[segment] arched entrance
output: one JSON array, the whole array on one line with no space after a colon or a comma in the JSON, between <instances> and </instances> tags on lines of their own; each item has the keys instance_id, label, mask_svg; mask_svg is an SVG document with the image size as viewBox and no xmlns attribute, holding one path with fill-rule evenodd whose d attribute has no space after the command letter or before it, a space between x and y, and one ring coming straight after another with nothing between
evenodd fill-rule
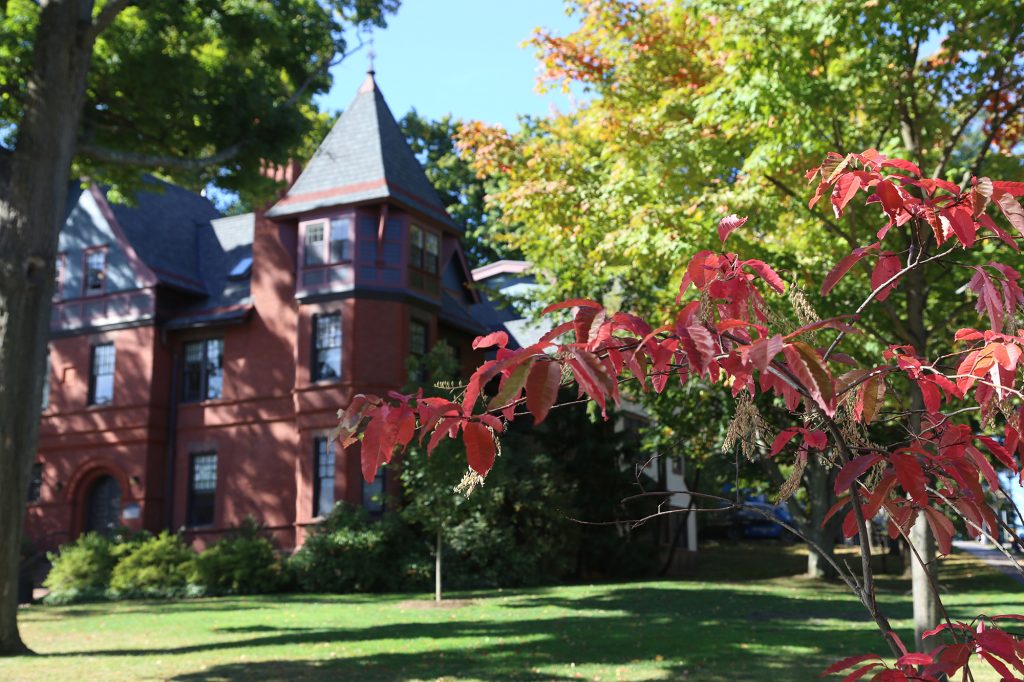
<instances>
[{"instance_id":1,"label":"arched entrance","mask_svg":"<svg viewBox=\"0 0 1024 682\"><path fill-rule=\"evenodd\" d=\"M96 479L89 491L86 501L85 518L85 532L93 531L103 534L108 534L120 526L121 502L121 488L113 476L105 475Z\"/></svg>"}]
</instances>

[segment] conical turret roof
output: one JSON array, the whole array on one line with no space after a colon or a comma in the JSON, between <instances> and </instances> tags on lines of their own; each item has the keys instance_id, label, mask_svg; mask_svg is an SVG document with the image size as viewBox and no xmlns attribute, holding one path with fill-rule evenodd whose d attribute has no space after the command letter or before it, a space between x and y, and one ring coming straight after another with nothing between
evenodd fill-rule
<instances>
[{"instance_id":1,"label":"conical turret roof","mask_svg":"<svg viewBox=\"0 0 1024 682\"><path fill-rule=\"evenodd\" d=\"M460 229L449 216L415 156L409 147L371 72L350 105L334 125L300 175L284 196L266 214L271 217L291 216L317 209L378 199L389 198L453 227Z\"/></svg>"}]
</instances>

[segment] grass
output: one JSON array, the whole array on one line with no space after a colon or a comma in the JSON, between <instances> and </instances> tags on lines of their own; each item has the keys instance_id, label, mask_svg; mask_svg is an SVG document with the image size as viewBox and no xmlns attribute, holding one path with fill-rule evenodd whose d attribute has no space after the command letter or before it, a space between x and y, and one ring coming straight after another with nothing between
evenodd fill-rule
<instances>
[{"instance_id":1,"label":"grass","mask_svg":"<svg viewBox=\"0 0 1024 682\"><path fill-rule=\"evenodd\" d=\"M882 651L882 643L860 606L839 585L784 576L802 568L801 549L767 542L706 550L692 580L462 593L452 596L475 601L455 607L421 608L406 595L281 595L172 602L132 602L24 609L21 616L23 636L38 656L0 660L0 679L7 680L419 680L770 680L810 680L835 659L855 653ZM951 590L945 601L955 616L1019 611L1024 589L969 558L956 556L943 563L943 581ZM911 606L906 583L891 578L880 581L879 596L905 641L910 640Z\"/></svg>"}]
</instances>

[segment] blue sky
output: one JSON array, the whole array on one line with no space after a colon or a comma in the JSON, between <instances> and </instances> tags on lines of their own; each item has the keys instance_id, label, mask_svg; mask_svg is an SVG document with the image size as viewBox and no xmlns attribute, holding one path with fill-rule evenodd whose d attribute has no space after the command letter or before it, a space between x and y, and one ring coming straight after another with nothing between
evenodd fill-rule
<instances>
[{"instance_id":1,"label":"blue sky","mask_svg":"<svg viewBox=\"0 0 1024 682\"><path fill-rule=\"evenodd\" d=\"M377 81L395 116L401 118L411 107L432 120L451 112L456 118L480 120L515 128L517 114L546 115L554 105L564 112L573 108L570 97L559 92L540 95L535 90L537 63L531 48L519 47L539 25L562 35L574 29L577 21L565 15L562 0L404 0L398 12L389 19L387 29L374 31L375 68ZM329 93L316 99L320 108L335 112L347 106L365 77L368 61L365 47L332 70L334 82ZM353 36L349 45L357 44Z\"/></svg>"}]
</instances>

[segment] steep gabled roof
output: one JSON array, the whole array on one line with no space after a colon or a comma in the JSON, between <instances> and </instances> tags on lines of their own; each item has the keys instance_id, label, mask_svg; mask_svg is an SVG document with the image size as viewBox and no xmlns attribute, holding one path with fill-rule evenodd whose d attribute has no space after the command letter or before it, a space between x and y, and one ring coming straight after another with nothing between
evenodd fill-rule
<instances>
[{"instance_id":1,"label":"steep gabled roof","mask_svg":"<svg viewBox=\"0 0 1024 682\"><path fill-rule=\"evenodd\" d=\"M291 216L311 210L377 199L390 198L459 230L457 225L449 216L404 137L373 77L370 73L352 102L332 128L296 181L281 200L266 213L270 217Z\"/></svg>"},{"instance_id":2,"label":"steep gabled roof","mask_svg":"<svg viewBox=\"0 0 1024 682\"><path fill-rule=\"evenodd\" d=\"M153 271L161 282L200 294L207 293L199 260L198 230L221 215L208 199L185 189L147 175L143 177L141 186L135 194L132 205L107 202L114 217L138 255Z\"/></svg>"}]
</instances>

